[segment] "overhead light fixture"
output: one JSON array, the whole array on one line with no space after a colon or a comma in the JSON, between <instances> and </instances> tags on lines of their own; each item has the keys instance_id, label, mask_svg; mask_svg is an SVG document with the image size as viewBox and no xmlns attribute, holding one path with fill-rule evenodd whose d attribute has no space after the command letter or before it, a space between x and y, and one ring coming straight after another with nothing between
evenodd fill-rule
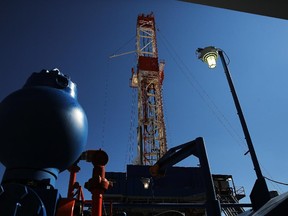
<instances>
[{"instance_id":1,"label":"overhead light fixture","mask_svg":"<svg viewBox=\"0 0 288 216\"><path fill-rule=\"evenodd\" d=\"M142 177L141 180L142 184L143 182L144 189L148 189L150 184L150 178L146 178Z\"/></svg>"},{"instance_id":2,"label":"overhead light fixture","mask_svg":"<svg viewBox=\"0 0 288 216\"><path fill-rule=\"evenodd\" d=\"M216 67L216 63L218 56L218 49L212 46L210 46L203 49L204 48L198 48L196 51L198 55L198 58L202 60L204 62L208 64L208 67L212 69Z\"/></svg>"}]
</instances>

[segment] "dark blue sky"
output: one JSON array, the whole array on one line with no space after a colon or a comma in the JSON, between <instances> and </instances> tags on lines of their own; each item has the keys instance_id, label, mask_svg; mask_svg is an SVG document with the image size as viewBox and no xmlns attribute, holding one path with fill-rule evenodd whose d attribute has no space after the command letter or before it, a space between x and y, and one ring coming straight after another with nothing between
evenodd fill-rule
<instances>
[{"instance_id":1,"label":"dark blue sky","mask_svg":"<svg viewBox=\"0 0 288 216\"><path fill-rule=\"evenodd\" d=\"M288 182L287 168L288 96L287 77L288 22L284 20L169 0L145 1L136 0L78 1L74 0L52 1L37 0L17 1L0 1L0 76L0 100L21 87L32 72L37 72L43 69L59 68L62 73L69 75L78 87L78 98L88 116L89 130L87 149L97 149L101 148L107 152L110 158L107 171L125 171L125 166L133 155L129 149L136 149L136 140L131 140L131 133L135 133L135 128L130 128L131 119L135 119L133 108L132 91L128 84L132 67L136 66L136 53L110 59L109 55L135 50L137 14L154 12L156 21L159 58L166 60L165 77L163 89L164 99L164 112L167 130L168 148L173 147L202 136L205 140L212 172L216 174L232 174L236 185L244 186L248 196L256 178L249 155L243 156L247 149L244 138L220 60L215 70L211 70L196 58L195 52L196 48L212 45L223 49L231 59L229 66L264 175L277 181ZM79 176L80 182L89 180L91 172L90 167L83 164L82 172ZM66 194L67 172L59 175L58 188ZM269 190L287 191L286 187L268 183ZM180 164L184 166L196 166L197 162L192 157ZM3 149L6 145L1 143Z\"/></svg>"}]
</instances>

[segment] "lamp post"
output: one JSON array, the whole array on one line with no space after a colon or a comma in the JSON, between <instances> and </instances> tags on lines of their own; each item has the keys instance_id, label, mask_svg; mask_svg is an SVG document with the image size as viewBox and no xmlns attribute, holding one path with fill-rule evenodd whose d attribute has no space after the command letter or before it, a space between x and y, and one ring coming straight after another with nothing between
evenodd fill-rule
<instances>
[{"instance_id":1,"label":"lamp post","mask_svg":"<svg viewBox=\"0 0 288 216\"><path fill-rule=\"evenodd\" d=\"M255 172L256 172L257 179L251 193L250 197L254 211L258 209L262 206L270 199L270 195L268 189L264 176L262 174L261 170L256 154L248 128L245 120L235 88L233 84L231 76L225 59L222 50L218 48L212 47L214 46L210 46L205 48L199 48L195 51L198 53L198 58L202 60L203 62L207 63L209 68L216 68L216 61L219 54L221 60L228 83L231 91L234 102L240 121L248 148L248 153L249 151L251 157Z\"/></svg>"}]
</instances>

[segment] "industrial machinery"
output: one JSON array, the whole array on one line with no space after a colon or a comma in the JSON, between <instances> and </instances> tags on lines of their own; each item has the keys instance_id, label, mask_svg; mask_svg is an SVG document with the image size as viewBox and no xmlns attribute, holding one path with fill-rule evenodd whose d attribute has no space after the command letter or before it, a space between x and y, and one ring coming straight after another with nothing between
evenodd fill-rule
<instances>
[{"instance_id":1,"label":"industrial machinery","mask_svg":"<svg viewBox=\"0 0 288 216\"><path fill-rule=\"evenodd\" d=\"M83 152L86 142L88 125L85 112L77 100L77 92L76 85L66 76L57 69L49 71L43 70L38 73L33 73L22 88L7 96L0 104L0 132L1 142L0 161L6 168L0 187L0 216L80 216L87 215L98 216L102 215L102 194L108 188L109 183L105 178L105 171L104 167L108 161L108 155L102 150L87 151ZM79 185L76 181L77 163L81 159L93 164L92 178L84 185L92 193L92 200L86 201ZM70 170L71 176L67 198L61 196L55 186L58 174L66 169Z\"/></svg>"},{"instance_id":2,"label":"industrial machinery","mask_svg":"<svg viewBox=\"0 0 288 216\"><path fill-rule=\"evenodd\" d=\"M137 23L137 55L138 63L136 72L132 68L131 88L138 88L138 152L137 165L152 165L167 152L167 148L166 135L163 112L162 91L162 85L164 77L164 61L158 62L158 55L156 39L156 32L154 15L152 14L146 15L142 14L138 16Z\"/></svg>"},{"instance_id":3,"label":"industrial machinery","mask_svg":"<svg viewBox=\"0 0 288 216\"><path fill-rule=\"evenodd\" d=\"M62 74L58 69L46 70L31 75L22 88L7 96L0 104L0 138L1 144L0 161L6 168L0 187L0 216L103 216L102 208L109 206L109 216L127 212L131 215L151 215L151 213L162 214L162 210L173 209L166 214L203 216L205 212L209 216L220 216L221 211L228 216L232 216L240 214L253 216L264 215L281 215L282 211L287 212L288 194L276 197L255 212L244 212L243 207L251 207L251 204L242 205L237 202L246 195L237 192L229 184L232 175L211 175L203 139L200 137L192 141L167 150L166 134L163 114L162 87L164 75L164 61L158 62L154 14L146 15L138 15L137 24L137 51L138 63L136 73L132 68L131 87L138 89L138 158L137 165L127 165L127 173L105 172L105 166L108 161L108 155L101 149L84 151L87 138L88 125L85 112L77 100L77 87L68 76ZM81 186L77 181L76 176L80 169L77 163L82 160L93 164L92 176L83 186L92 194L92 200L86 200ZM63 197L55 186L58 174L67 169L70 173L67 197ZM200 167L171 167L175 164L190 155L196 156L200 163ZM104 193L112 186L111 181L116 186ZM157 178L165 173L165 178Z\"/></svg>"},{"instance_id":4,"label":"industrial machinery","mask_svg":"<svg viewBox=\"0 0 288 216\"><path fill-rule=\"evenodd\" d=\"M204 146L204 141L200 138L185 144L167 150L167 145L163 111L162 90L164 75L164 61L158 62L158 53L156 39L155 17L152 13L147 15L140 14L137 19L136 41L137 61L137 70L132 69L132 74L130 86L138 91L138 156L136 164L127 165L127 172L106 172L107 179L113 183L113 187L104 194L107 209L114 213L121 212L125 212L129 215L145 216L148 215L159 215L166 211L171 213L197 216L204 215L206 209L208 215L220 215L221 208L230 213L236 209L242 210L234 193L225 194L231 198L229 207L223 205L228 203L226 198L220 206L220 197L224 192L224 186L216 193L213 184L229 184L227 179L212 179ZM198 158L200 162L200 167L171 167L192 154ZM157 177L165 171L168 174L163 178ZM111 56L114 57L130 53L126 52L127 53ZM150 166L152 171L152 177L149 171ZM230 216L236 214L226 214Z\"/></svg>"}]
</instances>

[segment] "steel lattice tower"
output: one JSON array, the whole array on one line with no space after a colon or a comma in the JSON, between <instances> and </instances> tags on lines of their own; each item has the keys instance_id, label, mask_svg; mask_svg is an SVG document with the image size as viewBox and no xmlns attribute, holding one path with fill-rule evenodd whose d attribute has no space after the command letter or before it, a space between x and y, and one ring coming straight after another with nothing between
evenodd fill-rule
<instances>
[{"instance_id":1,"label":"steel lattice tower","mask_svg":"<svg viewBox=\"0 0 288 216\"><path fill-rule=\"evenodd\" d=\"M166 153L167 149L165 124L164 123L162 92L162 84L164 76L164 62L162 61L158 62L158 55L156 39L155 19L153 14L145 15L142 14L138 16L137 23L137 40L136 44L137 48L137 58L138 60L137 71L132 70L131 87L138 88L138 153L137 164L142 165L153 165L161 157Z\"/></svg>"}]
</instances>

